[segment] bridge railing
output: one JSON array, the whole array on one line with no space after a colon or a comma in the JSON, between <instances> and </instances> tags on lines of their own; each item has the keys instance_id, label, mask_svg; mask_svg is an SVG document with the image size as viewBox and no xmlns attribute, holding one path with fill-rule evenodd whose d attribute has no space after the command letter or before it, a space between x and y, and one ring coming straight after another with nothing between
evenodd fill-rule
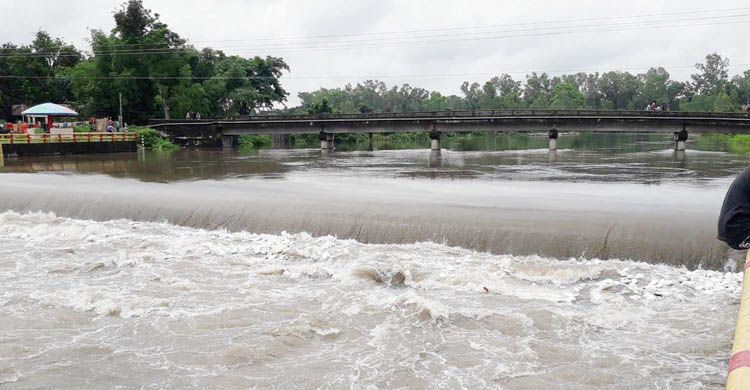
<instances>
[{"instance_id":1,"label":"bridge railing","mask_svg":"<svg viewBox=\"0 0 750 390\"><path fill-rule=\"evenodd\" d=\"M226 121L263 121L272 120L276 121L327 120L362 120L411 119L428 119L486 117L504 118L523 117L587 117L610 118L644 117L663 118L705 118L750 119L750 113L664 111L626 110L593 110L589 109L571 110L551 110L520 109L516 110L476 110L401 112L367 113L319 114L315 115L305 114L262 114L251 116L233 116L214 119L190 120L151 120L152 124L167 123L210 123Z\"/></svg>"},{"instance_id":2,"label":"bridge railing","mask_svg":"<svg viewBox=\"0 0 750 390\"><path fill-rule=\"evenodd\" d=\"M0 134L0 144L36 144L59 143L83 143L106 142L137 142L138 138L137 134L124 132L120 133L98 133L91 132L87 133L57 134Z\"/></svg>"}]
</instances>

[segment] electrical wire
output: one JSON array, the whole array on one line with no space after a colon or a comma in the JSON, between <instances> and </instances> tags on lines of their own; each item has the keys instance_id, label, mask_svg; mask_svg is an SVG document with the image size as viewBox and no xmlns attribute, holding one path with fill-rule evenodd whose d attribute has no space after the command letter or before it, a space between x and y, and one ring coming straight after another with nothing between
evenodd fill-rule
<instances>
[{"instance_id":1,"label":"electrical wire","mask_svg":"<svg viewBox=\"0 0 750 390\"><path fill-rule=\"evenodd\" d=\"M640 14L634 15L602 17L539 21L524 22L499 25L471 26L439 28L381 32L356 33L287 37L259 37L248 39L213 40L195 41L191 43L245 42L262 41L274 40L313 39L350 37L380 35L392 35L464 30L477 29L483 29L514 26L524 26L544 24L556 24L607 20L638 19L652 17L671 16L725 12L748 11L750 7L733 8L662 13ZM151 46L156 44L142 43L137 43L133 44L127 44L111 45L111 47L132 46Z\"/></svg>"},{"instance_id":2,"label":"electrical wire","mask_svg":"<svg viewBox=\"0 0 750 390\"><path fill-rule=\"evenodd\" d=\"M569 74L599 72L602 68L597 69L538 70L524 70L497 72L465 73L421 74L404 74L394 75L382 74L360 75L310 75L285 77L285 79L371 79L404 78L442 78L488 76L503 74L529 74L533 73L542 74ZM80 79L87 80L234 80L257 79L276 79L276 77L266 76L218 76L204 77L182 76L31 76L9 75L0 75L0 79L21 79L44 80L76 80ZM638 70L657 68L653 66L643 66L639 67L618 67L617 71ZM678 69L691 69L695 66L661 66L661 68ZM729 67L750 66L750 62L733 64Z\"/></svg>"},{"instance_id":3,"label":"electrical wire","mask_svg":"<svg viewBox=\"0 0 750 390\"><path fill-rule=\"evenodd\" d=\"M507 30L476 33L468 33L468 35L481 35L477 36L461 38L461 34L422 36L403 41L405 38L395 38L403 40L394 42L366 40L354 41L294 43L289 44L240 47L246 49L277 51L304 50L335 50L408 46L414 45L485 40L494 40L525 37L531 37L585 33L628 31L638 29L651 29L681 27L688 27L750 23L750 20L718 21L702 23L683 24L682 22L699 20L736 18L750 16L750 14L739 14L735 15L716 17L706 17L661 21L632 23L616 24L565 27L561 28L556 27L551 31L543 31L521 34L491 35L503 32L514 32L535 31L540 29ZM157 55L184 52L194 52L195 48L188 47L175 49L159 48L152 49L128 50L95 51L91 54L102 56L110 55ZM17 53L13 54L1 53L0 57L47 57L51 53ZM59 57L74 56L80 56L80 53L70 54L63 53L52 53ZM423 40L423 39L453 37L448 39Z\"/></svg>"}]
</instances>

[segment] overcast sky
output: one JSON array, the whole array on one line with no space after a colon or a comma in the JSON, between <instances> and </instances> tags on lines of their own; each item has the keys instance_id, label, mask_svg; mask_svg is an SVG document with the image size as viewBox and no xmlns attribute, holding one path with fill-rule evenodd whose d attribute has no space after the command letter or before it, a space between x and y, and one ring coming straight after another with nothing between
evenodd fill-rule
<instances>
[{"instance_id":1,"label":"overcast sky","mask_svg":"<svg viewBox=\"0 0 750 390\"><path fill-rule=\"evenodd\" d=\"M298 104L297 93L322 87L335 87L376 77L392 84L403 83L457 95L462 81L483 81L495 74L510 73L518 80L531 71L559 74L563 71L604 71L617 69L640 73L653 65L666 67L676 79L687 79L693 71L692 66L710 52L717 52L730 59L733 74L750 68L750 54L747 43L750 36L750 4L745 0L717 1L681 0L677 1L527 0L502 1L480 0L465 1L415 0L319 0L315 1L287 0L143 0L146 7L160 14L162 21L199 48L209 46L245 56L283 56L292 70L281 79L290 94L289 105ZM22 1L2 0L3 21L0 25L0 42L29 43L39 28L86 49L90 29L112 30L112 13L123 0L32 0ZM328 45L336 48L310 49Z\"/></svg>"}]
</instances>

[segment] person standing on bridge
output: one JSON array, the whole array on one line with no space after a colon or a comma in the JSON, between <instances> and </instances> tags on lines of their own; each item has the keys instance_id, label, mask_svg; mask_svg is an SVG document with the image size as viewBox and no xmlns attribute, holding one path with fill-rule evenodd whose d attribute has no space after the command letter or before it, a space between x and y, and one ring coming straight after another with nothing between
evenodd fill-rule
<instances>
[{"instance_id":1,"label":"person standing on bridge","mask_svg":"<svg viewBox=\"0 0 750 390\"><path fill-rule=\"evenodd\" d=\"M734 249L739 250L750 249L750 167L748 167L734 180L727 193L720 214L718 224L718 239L725 242Z\"/></svg>"}]
</instances>

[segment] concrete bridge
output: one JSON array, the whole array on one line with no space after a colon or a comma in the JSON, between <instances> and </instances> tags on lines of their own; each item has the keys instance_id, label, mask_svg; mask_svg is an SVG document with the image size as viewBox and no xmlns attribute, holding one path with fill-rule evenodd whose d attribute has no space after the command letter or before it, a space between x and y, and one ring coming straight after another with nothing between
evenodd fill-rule
<instances>
[{"instance_id":1,"label":"concrete bridge","mask_svg":"<svg viewBox=\"0 0 750 390\"><path fill-rule=\"evenodd\" d=\"M432 141L431 150L439 150L442 132L548 132L551 150L557 149L557 139L560 132L618 132L641 133L673 133L676 150L684 150L689 132L700 133L750 133L750 113L676 112L622 111L602 110L476 110L471 111L446 111L424 112L299 115L263 115L207 120L151 120L149 126L160 131L173 139L190 142L213 137L220 137L225 148L236 146L238 136L256 134L270 135L289 134L319 134L322 149L334 148L335 134L350 133L368 133L428 132Z\"/></svg>"}]
</instances>

